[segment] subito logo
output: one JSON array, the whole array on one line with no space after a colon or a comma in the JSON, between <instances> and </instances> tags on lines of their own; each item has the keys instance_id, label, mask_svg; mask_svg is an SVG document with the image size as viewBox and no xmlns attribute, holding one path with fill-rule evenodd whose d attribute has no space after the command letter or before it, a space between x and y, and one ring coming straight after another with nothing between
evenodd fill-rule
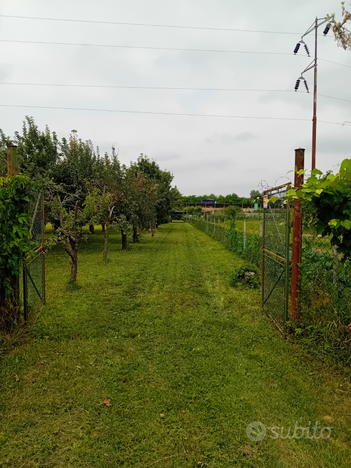
<instances>
[{"instance_id":1,"label":"subito logo","mask_svg":"<svg viewBox=\"0 0 351 468\"><path fill-rule=\"evenodd\" d=\"M266 435L266 428L264 424L260 422L256 421L249 424L246 429L246 433L248 438L252 441L260 441L264 439Z\"/></svg>"}]
</instances>

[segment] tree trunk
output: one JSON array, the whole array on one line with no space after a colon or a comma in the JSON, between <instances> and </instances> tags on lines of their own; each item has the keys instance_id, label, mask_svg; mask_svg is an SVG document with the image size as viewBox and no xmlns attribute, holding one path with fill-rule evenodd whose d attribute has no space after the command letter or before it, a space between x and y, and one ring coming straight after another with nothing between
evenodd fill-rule
<instances>
[{"instance_id":1,"label":"tree trunk","mask_svg":"<svg viewBox=\"0 0 351 468\"><path fill-rule=\"evenodd\" d=\"M138 228L135 226L133 226L133 243L139 243L139 237Z\"/></svg>"},{"instance_id":2,"label":"tree trunk","mask_svg":"<svg viewBox=\"0 0 351 468\"><path fill-rule=\"evenodd\" d=\"M101 224L102 228L102 232L105 232L105 224L103 223Z\"/></svg>"},{"instance_id":3,"label":"tree trunk","mask_svg":"<svg viewBox=\"0 0 351 468\"><path fill-rule=\"evenodd\" d=\"M71 257L72 262L71 265L71 278L72 278L74 282L76 282L77 276L78 260L78 256L76 251L73 256L74 257Z\"/></svg>"},{"instance_id":4,"label":"tree trunk","mask_svg":"<svg viewBox=\"0 0 351 468\"><path fill-rule=\"evenodd\" d=\"M64 247L66 253L70 256L71 260L71 277L74 282L76 282L77 277L78 261L78 254L77 250L78 246L76 241L70 236L65 240Z\"/></svg>"},{"instance_id":5,"label":"tree trunk","mask_svg":"<svg viewBox=\"0 0 351 468\"><path fill-rule=\"evenodd\" d=\"M106 229L104 229L104 234L105 238L104 245L103 257L103 261L106 261L107 259L108 248L109 234L109 230L110 222L106 223ZM105 225L104 226L105 228Z\"/></svg>"},{"instance_id":6,"label":"tree trunk","mask_svg":"<svg viewBox=\"0 0 351 468\"><path fill-rule=\"evenodd\" d=\"M94 225L90 224L92 225L89 225L89 229L91 234L94 234L95 233L95 229Z\"/></svg>"},{"instance_id":7,"label":"tree trunk","mask_svg":"<svg viewBox=\"0 0 351 468\"><path fill-rule=\"evenodd\" d=\"M121 229L122 239L122 250L126 250L128 246L127 233L122 230Z\"/></svg>"}]
</instances>

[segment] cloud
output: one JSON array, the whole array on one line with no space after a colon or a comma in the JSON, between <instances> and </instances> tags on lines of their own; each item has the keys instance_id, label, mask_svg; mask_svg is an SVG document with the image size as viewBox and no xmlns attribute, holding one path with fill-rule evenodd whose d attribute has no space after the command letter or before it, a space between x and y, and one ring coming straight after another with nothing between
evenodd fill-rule
<instances>
[{"instance_id":1,"label":"cloud","mask_svg":"<svg viewBox=\"0 0 351 468\"><path fill-rule=\"evenodd\" d=\"M237 141L247 141L252 140L258 138L257 136L250 132L243 132L239 134L235 137L236 142Z\"/></svg>"},{"instance_id":2,"label":"cloud","mask_svg":"<svg viewBox=\"0 0 351 468\"><path fill-rule=\"evenodd\" d=\"M156 160L156 162L160 161L164 161L177 160L181 158L181 155L178 153L173 152L169 152L165 151L167 152L154 152L150 154L150 158L151 157Z\"/></svg>"},{"instance_id":3,"label":"cloud","mask_svg":"<svg viewBox=\"0 0 351 468\"><path fill-rule=\"evenodd\" d=\"M10 63L6 64L0 64L0 82L6 81L9 77L11 74L13 68L12 64L8 64Z\"/></svg>"},{"instance_id":4,"label":"cloud","mask_svg":"<svg viewBox=\"0 0 351 468\"><path fill-rule=\"evenodd\" d=\"M350 133L350 129L346 127L340 127L340 132L339 136L317 136L317 158L319 153L328 154L332 154L336 155L340 154L344 157L349 156L347 157L351 158L351 148ZM304 145L306 146L311 143L306 140Z\"/></svg>"},{"instance_id":5,"label":"cloud","mask_svg":"<svg viewBox=\"0 0 351 468\"><path fill-rule=\"evenodd\" d=\"M252 140L258 138L257 136L250 132L243 132L237 135L234 135L226 133L214 133L211 137L206 139L206 142L210 144L219 145L230 145L236 142L237 141L247 141Z\"/></svg>"}]
</instances>

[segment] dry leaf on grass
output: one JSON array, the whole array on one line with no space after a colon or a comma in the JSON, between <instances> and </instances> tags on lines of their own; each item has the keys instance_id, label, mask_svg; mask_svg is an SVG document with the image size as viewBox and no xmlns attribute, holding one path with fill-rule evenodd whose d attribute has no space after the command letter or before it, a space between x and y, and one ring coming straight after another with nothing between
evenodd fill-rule
<instances>
[{"instance_id":1,"label":"dry leaf on grass","mask_svg":"<svg viewBox=\"0 0 351 468\"><path fill-rule=\"evenodd\" d=\"M161 413L160 416L162 418L164 418L165 415Z\"/></svg>"},{"instance_id":2,"label":"dry leaf on grass","mask_svg":"<svg viewBox=\"0 0 351 468\"><path fill-rule=\"evenodd\" d=\"M19 381L20 379L18 375L17 375L14 377L16 381Z\"/></svg>"},{"instance_id":3,"label":"dry leaf on grass","mask_svg":"<svg viewBox=\"0 0 351 468\"><path fill-rule=\"evenodd\" d=\"M109 406L107 407L112 406L111 401L110 399L107 399L103 401L100 401L100 405Z\"/></svg>"}]
</instances>

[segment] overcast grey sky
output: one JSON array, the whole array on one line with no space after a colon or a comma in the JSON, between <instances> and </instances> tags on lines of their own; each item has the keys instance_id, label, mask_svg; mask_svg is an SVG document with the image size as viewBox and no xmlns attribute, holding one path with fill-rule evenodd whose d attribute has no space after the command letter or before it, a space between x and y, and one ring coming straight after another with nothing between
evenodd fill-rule
<instances>
[{"instance_id":1,"label":"overcast grey sky","mask_svg":"<svg viewBox=\"0 0 351 468\"><path fill-rule=\"evenodd\" d=\"M340 2L333 0L296 1L224 0L106 0L94 1L0 0L0 127L9 135L20 129L25 115L31 115L42 130L46 124L62 138L75 128L82 139L90 139L104 152L116 146L123 164L136 159L141 152L156 160L162 168L174 172L175 183L183 194L226 194L234 192L244 197L264 179L272 186L284 183L294 164L294 148L306 147L306 168L311 166L312 93L307 94L302 86L297 94L292 91L301 71L311 62L302 49L296 57L292 52L301 35L307 30L317 15L320 19L329 13L341 14ZM318 42L319 55L318 80L318 119L339 124L318 123L317 139L317 167L322 170L333 169L346 157L351 157L351 52L338 48L332 36L323 37L321 27ZM106 22L153 24L241 30L232 31L112 24ZM9 83L84 85L72 87L15 85ZM219 90L141 89L144 87L193 88L214 88ZM11 18L15 16L78 20L82 22ZM20 106L40 106L91 109L96 110L72 110L33 108ZM305 75L312 92L313 86L313 70ZM314 39L312 33L305 39L313 53ZM210 49L215 51L187 51L178 49ZM99 47L94 45L129 46L137 47ZM200 114L208 117L166 114ZM236 116L242 117L212 117L207 115ZM255 119L250 117L262 117L275 119ZM107 112L102 110L126 111L122 112Z\"/></svg>"}]
</instances>

